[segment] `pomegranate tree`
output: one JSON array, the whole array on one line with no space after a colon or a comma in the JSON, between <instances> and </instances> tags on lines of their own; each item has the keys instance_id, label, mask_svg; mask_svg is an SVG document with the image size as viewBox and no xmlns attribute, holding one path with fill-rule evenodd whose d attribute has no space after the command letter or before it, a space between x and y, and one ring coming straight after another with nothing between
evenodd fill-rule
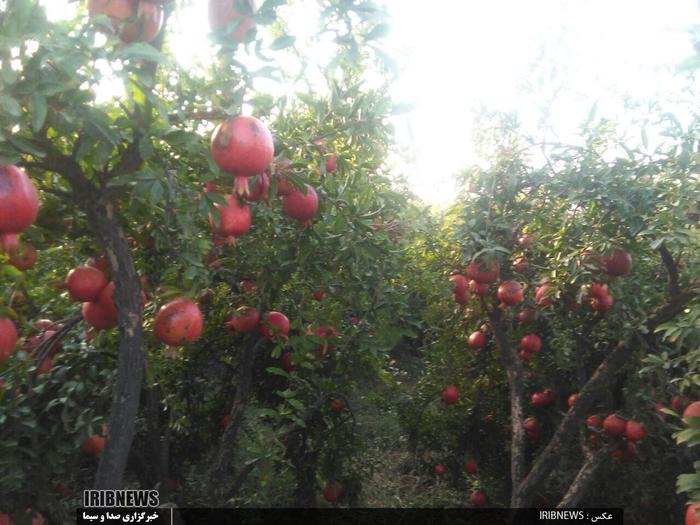
<instances>
[{"instance_id":1,"label":"pomegranate tree","mask_svg":"<svg viewBox=\"0 0 700 525\"><path fill-rule=\"evenodd\" d=\"M196 341L201 336L203 320L198 305L192 301L179 297L161 307L157 314L154 322L153 333L158 339L167 344L173 346L178 346Z\"/></svg>"},{"instance_id":2,"label":"pomegranate tree","mask_svg":"<svg viewBox=\"0 0 700 525\"><path fill-rule=\"evenodd\" d=\"M36 219L40 205L36 189L24 171L14 165L0 165L0 234L19 234L33 224Z\"/></svg>"},{"instance_id":3,"label":"pomegranate tree","mask_svg":"<svg viewBox=\"0 0 700 525\"><path fill-rule=\"evenodd\" d=\"M301 222L306 226L310 226L312 218L316 215L318 208L318 198L316 192L313 187L307 184L305 193L298 189L296 189L289 194L283 197L283 210L286 215Z\"/></svg>"},{"instance_id":4,"label":"pomegranate tree","mask_svg":"<svg viewBox=\"0 0 700 525\"><path fill-rule=\"evenodd\" d=\"M212 158L221 170L234 175L235 179L235 192L244 195L249 194L248 177L263 173L269 166L274 154L274 147L272 135L267 127L259 120L250 116L236 116L228 119L217 126L212 136L211 145Z\"/></svg>"}]
</instances>

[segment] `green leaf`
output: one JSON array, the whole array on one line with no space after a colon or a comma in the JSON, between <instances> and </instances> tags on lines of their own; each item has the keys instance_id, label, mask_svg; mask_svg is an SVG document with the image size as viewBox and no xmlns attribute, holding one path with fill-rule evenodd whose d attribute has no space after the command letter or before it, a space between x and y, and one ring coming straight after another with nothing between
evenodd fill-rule
<instances>
[{"instance_id":1,"label":"green leaf","mask_svg":"<svg viewBox=\"0 0 700 525\"><path fill-rule=\"evenodd\" d=\"M387 24L379 24L376 26L365 35L364 39L367 41L373 40L385 37L390 31L390 26Z\"/></svg>"},{"instance_id":2,"label":"green leaf","mask_svg":"<svg viewBox=\"0 0 700 525\"><path fill-rule=\"evenodd\" d=\"M296 37L288 35L286 35L276 39L269 47L273 50L278 50L293 46L296 40Z\"/></svg>"},{"instance_id":3,"label":"green leaf","mask_svg":"<svg viewBox=\"0 0 700 525\"><path fill-rule=\"evenodd\" d=\"M36 93L30 96L28 105L29 109L32 114L32 128L35 133L40 131L44 124L47 114L47 103L45 97Z\"/></svg>"},{"instance_id":4,"label":"green leaf","mask_svg":"<svg viewBox=\"0 0 700 525\"><path fill-rule=\"evenodd\" d=\"M129 45L124 48L117 53L118 57L125 60L129 59L142 60L164 64L168 63L168 57L152 46L141 42L137 42Z\"/></svg>"},{"instance_id":5,"label":"green leaf","mask_svg":"<svg viewBox=\"0 0 700 525\"><path fill-rule=\"evenodd\" d=\"M291 406L300 411L304 410L305 406L300 400L292 398L287 399L287 400Z\"/></svg>"},{"instance_id":6,"label":"green leaf","mask_svg":"<svg viewBox=\"0 0 700 525\"><path fill-rule=\"evenodd\" d=\"M21 107L19 103L12 97L8 95L0 94L0 109L6 113L15 117L21 116Z\"/></svg>"},{"instance_id":7,"label":"green leaf","mask_svg":"<svg viewBox=\"0 0 700 525\"><path fill-rule=\"evenodd\" d=\"M34 143L27 139L20 137L16 135L8 136L8 141L17 148L23 152L31 154L37 157L42 157L46 155L41 149L34 145Z\"/></svg>"}]
</instances>

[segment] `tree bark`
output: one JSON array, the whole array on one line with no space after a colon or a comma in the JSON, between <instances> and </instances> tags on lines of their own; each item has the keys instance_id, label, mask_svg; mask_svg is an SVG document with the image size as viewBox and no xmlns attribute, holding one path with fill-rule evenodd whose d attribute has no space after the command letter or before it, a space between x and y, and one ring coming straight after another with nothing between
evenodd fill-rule
<instances>
[{"instance_id":1,"label":"tree bark","mask_svg":"<svg viewBox=\"0 0 700 525\"><path fill-rule=\"evenodd\" d=\"M578 507L589 488L595 480L599 471L605 460L609 458L616 445L615 443L611 443L596 450L588 456L585 462L580 469L576 477L556 508L571 508Z\"/></svg>"}]
</instances>

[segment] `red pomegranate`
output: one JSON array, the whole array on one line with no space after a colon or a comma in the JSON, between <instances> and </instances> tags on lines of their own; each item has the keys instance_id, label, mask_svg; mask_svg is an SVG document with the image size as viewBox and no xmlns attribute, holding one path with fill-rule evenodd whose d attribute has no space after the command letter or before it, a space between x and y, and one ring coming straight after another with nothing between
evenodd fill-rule
<instances>
[{"instance_id":1,"label":"red pomegranate","mask_svg":"<svg viewBox=\"0 0 700 525\"><path fill-rule=\"evenodd\" d=\"M456 403L459 399L459 391L455 385L448 385L443 389L442 394L442 398L446 405L452 405Z\"/></svg>"},{"instance_id":2,"label":"red pomegranate","mask_svg":"<svg viewBox=\"0 0 700 525\"><path fill-rule=\"evenodd\" d=\"M97 434L90 437L84 439L81 445L81 451L86 455L90 457L96 457L100 456L105 445L105 438Z\"/></svg>"},{"instance_id":3,"label":"red pomegranate","mask_svg":"<svg viewBox=\"0 0 700 525\"><path fill-rule=\"evenodd\" d=\"M253 178L253 186L250 190L249 194L243 196L247 201L254 202L258 202L262 200L268 201L270 182L270 178L266 171Z\"/></svg>"},{"instance_id":4,"label":"red pomegranate","mask_svg":"<svg viewBox=\"0 0 700 525\"><path fill-rule=\"evenodd\" d=\"M323 495L324 499L330 503L336 503L342 494L342 488L339 484L335 482L331 482L324 487L323 491Z\"/></svg>"},{"instance_id":5,"label":"red pomegranate","mask_svg":"<svg viewBox=\"0 0 700 525\"><path fill-rule=\"evenodd\" d=\"M326 295L324 290L320 289L313 292L313 299L319 302L323 301Z\"/></svg>"},{"instance_id":6,"label":"red pomegranate","mask_svg":"<svg viewBox=\"0 0 700 525\"><path fill-rule=\"evenodd\" d=\"M113 297L116 290L116 284L112 281L105 286L100 293L97 302L100 306L110 318L117 319L118 313L117 307ZM147 299L145 294L142 289L141 294L141 309L145 306Z\"/></svg>"},{"instance_id":7,"label":"red pomegranate","mask_svg":"<svg viewBox=\"0 0 700 525\"><path fill-rule=\"evenodd\" d=\"M482 507L486 506L488 502L486 494L483 491L477 490L471 492L469 497L471 504L475 507Z\"/></svg>"},{"instance_id":8,"label":"red pomegranate","mask_svg":"<svg viewBox=\"0 0 700 525\"><path fill-rule=\"evenodd\" d=\"M587 425L590 427L598 428L602 428L603 422L602 418L596 415L592 415L587 418Z\"/></svg>"},{"instance_id":9,"label":"red pomegranate","mask_svg":"<svg viewBox=\"0 0 700 525\"><path fill-rule=\"evenodd\" d=\"M498 263L494 260L489 261L487 265L489 269L483 269L483 261L474 260L467 266L467 277L482 284L489 284L494 282L499 279L500 271Z\"/></svg>"},{"instance_id":10,"label":"red pomegranate","mask_svg":"<svg viewBox=\"0 0 700 525\"><path fill-rule=\"evenodd\" d=\"M523 299L523 289L521 284L515 281L506 281L501 283L497 290L497 299L507 306L512 306L520 303Z\"/></svg>"},{"instance_id":11,"label":"red pomegranate","mask_svg":"<svg viewBox=\"0 0 700 525\"><path fill-rule=\"evenodd\" d=\"M14 323L12 320L5 318L0 318L0 364L6 362L14 352L17 340L17 331Z\"/></svg>"},{"instance_id":12,"label":"red pomegranate","mask_svg":"<svg viewBox=\"0 0 700 525\"><path fill-rule=\"evenodd\" d=\"M526 308L519 312L518 319L521 324L530 324L534 322L535 318L535 310L531 308Z\"/></svg>"},{"instance_id":13,"label":"red pomegranate","mask_svg":"<svg viewBox=\"0 0 700 525\"><path fill-rule=\"evenodd\" d=\"M444 465L440 463L438 463L435 467L434 469L436 476L440 477L444 475L446 470Z\"/></svg>"},{"instance_id":14,"label":"red pomegranate","mask_svg":"<svg viewBox=\"0 0 700 525\"><path fill-rule=\"evenodd\" d=\"M553 302L553 298L555 290L550 283L546 282L540 286L536 288L535 299L537 306L545 307L551 305Z\"/></svg>"},{"instance_id":15,"label":"red pomegranate","mask_svg":"<svg viewBox=\"0 0 700 525\"><path fill-rule=\"evenodd\" d=\"M36 368L35 373L37 375L43 375L47 373L51 370L53 366L53 362L51 357L45 357L39 364Z\"/></svg>"},{"instance_id":16,"label":"red pomegranate","mask_svg":"<svg viewBox=\"0 0 700 525\"><path fill-rule=\"evenodd\" d=\"M231 320L227 324L230 330L242 333L254 332L258 327L260 319L259 313L255 308L248 306L241 306L235 311Z\"/></svg>"},{"instance_id":17,"label":"red pomegranate","mask_svg":"<svg viewBox=\"0 0 700 525\"><path fill-rule=\"evenodd\" d=\"M523 427L526 431L531 432L537 432L540 430L540 426L538 421L534 418L532 417L528 417L530 418L526 418L523 422Z\"/></svg>"},{"instance_id":18,"label":"red pomegranate","mask_svg":"<svg viewBox=\"0 0 700 525\"><path fill-rule=\"evenodd\" d=\"M453 289L453 293L458 294L463 294L468 291L468 284L467 280L464 276L460 275L453 275L449 277L450 281L454 283Z\"/></svg>"},{"instance_id":19,"label":"red pomegranate","mask_svg":"<svg viewBox=\"0 0 700 525\"><path fill-rule=\"evenodd\" d=\"M117 326L117 316L112 314L96 302L84 302L82 306L82 315L84 320L93 327L98 330L109 329Z\"/></svg>"},{"instance_id":20,"label":"red pomegranate","mask_svg":"<svg viewBox=\"0 0 700 525\"><path fill-rule=\"evenodd\" d=\"M247 294L254 294L257 290L257 288L254 282L250 280L244 280L239 283L240 290L241 288L242 293Z\"/></svg>"},{"instance_id":21,"label":"red pomegranate","mask_svg":"<svg viewBox=\"0 0 700 525\"><path fill-rule=\"evenodd\" d=\"M228 36L236 43L240 43L244 41L248 32L256 26L253 16L256 10L255 2L251 0L209 0L209 20L212 31L219 31L236 22L238 23Z\"/></svg>"},{"instance_id":22,"label":"red pomegranate","mask_svg":"<svg viewBox=\"0 0 700 525\"><path fill-rule=\"evenodd\" d=\"M329 407L335 414L339 414L343 411L344 407L344 402L338 399L334 399L329 403Z\"/></svg>"},{"instance_id":23,"label":"red pomegranate","mask_svg":"<svg viewBox=\"0 0 700 525\"><path fill-rule=\"evenodd\" d=\"M688 506L686 513L685 520L685 525L700 525L700 502L698 503L694 503Z\"/></svg>"},{"instance_id":24,"label":"red pomegranate","mask_svg":"<svg viewBox=\"0 0 700 525\"><path fill-rule=\"evenodd\" d=\"M469 459L465 462L464 467L464 471L469 474L474 474L478 472L478 465L475 459Z\"/></svg>"},{"instance_id":25,"label":"red pomegranate","mask_svg":"<svg viewBox=\"0 0 700 525\"><path fill-rule=\"evenodd\" d=\"M250 207L246 204L240 205L238 198L234 195L225 195L226 206L218 204L214 205L219 214L220 222L218 227L214 219L210 214L209 219L210 226L214 234L223 237L239 237L246 233L252 224L252 213Z\"/></svg>"},{"instance_id":26,"label":"red pomegranate","mask_svg":"<svg viewBox=\"0 0 700 525\"><path fill-rule=\"evenodd\" d=\"M227 414L223 416L222 417L220 421L220 429L223 433L230 424L230 415Z\"/></svg>"},{"instance_id":27,"label":"red pomegranate","mask_svg":"<svg viewBox=\"0 0 700 525\"><path fill-rule=\"evenodd\" d=\"M671 403L671 407L675 412L680 413L689 405L691 401L687 396L683 395L677 395L672 397Z\"/></svg>"},{"instance_id":28,"label":"red pomegranate","mask_svg":"<svg viewBox=\"0 0 700 525\"><path fill-rule=\"evenodd\" d=\"M578 394L571 394L567 400L567 404L569 408L572 408L574 404L575 404L578 397Z\"/></svg>"},{"instance_id":29,"label":"red pomegranate","mask_svg":"<svg viewBox=\"0 0 700 525\"><path fill-rule=\"evenodd\" d=\"M292 352L287 351L283 353L281 357L281 368L290 373L295 370L295 368L292 363Z\"/></svg>"},{"instance_id":30,"label":"red pomegranate","mask_svg":"<svg viewBox=\"0 0 700 525\"><path fill-rule=\"evenodd\" d=\"M0 525L11 525L14 523L13 522L9 514L2 512L0 512Z\"/></svg>"},{"instance_id":31,"label":"red pomegranate","mask_svg":"<svg viewBox=\"0 0 700 525\"><path fill-rule=\"evenodd\" d=\"M83 302L94 302L98 300L101 291L107 286L108 282L103 272L94 267L86 266L82 266L70 270L65 281L68 292L73 300Z\"/></svg>"},{"instance_id":32,"label":"red pomegranate","mask_svg":"<svg viewBox=\"0 0 700 525\"><path fill-rule=\"evenodd\" d=\"M632 266L632 259L630 253L623 249L615 249L611 257L605 257L604 260L607 271L608 274L612 276L620 276L629 272Z\"/></svg>"},{"instance_id":33,"label":"red pomegranate","mask_svg":"<svg viewBox=\"0 0 700 525\"><path fill-rule=\"evenodd\" d=\"M178 297L161 307L156 316L153 327L153 332L156 338L171 346L179 346L188 343L194 342L201 336L203 321L200 309L193 301Z\"/></svg>"},{"instance_id":34,"label":"red pomegranate","mask_svg":"<svg viewBox=\"0 0 700 525\"><path fill-rule=\"evenodd\" d=\"M514 270L519 273L523 274L527 272L529 268L529 262L526 256L520 256L515 259L512 266Z\"/></svg>"},{"instance_id":35,"label":"red pomegranate","mask_svg":"<svg viewBox=\"0 0 700 525\"><path fill-rule=\"evenodd\" d=\"M283 313L272 311L265 316L265 319L261 327L261 334L269 341L273 341L277 336L285 340L290 328L290 323L288 318Z\"/></svg>"},{"instance_id":36,"label":"red pomegranate","mask_svg":"<svg viewBox=\"0 0 700 525\"><path fill-rule=\"evenodd\" d=\"M468 342L469 348L474 349L479 349L484 348L487 344L487 338L485 334L481 331L476 331L469 335Z\"/></svg>"},{"instance_id":37,"label":"red pomegranate","mask_svg":"<svg viewBox=\"0 0 700 525\"><path fill-rule=\"evenodd\" d=\"M103 272L107 272L110 268L110 263L108 259L105 255L101 255L100 257L94 258L89 259L87 265L98 269Z\"/></svg>"},{"instance_id":38,"label":"red pomegranate","mask_svg":"<svg viewBox=\"0 0 700 525\"><path fill-rule=\"evenodd\" d=\"M488 293L490 285L487 283L480 283L474 280L470 280L468 284L469 284L469 290L470 292L479 296L484 296Z\"/></svg>"},{"instance_id":39,"label":"red pomegranate","mask_svg":"<svg viewBox=\"0 0 700 525\"><path fill-rule=\"evenodd\" d=\"M326 172L332 173L332 172L336 171L337 167L337 155L333 152L325 161L325 166Z\"/></svg>"},{"instance_id":40,"label":"red pomegranate","mask_svg":"<svg viewBox=\"0 0 700 525\"><path fill-rule=\"evenodd\" d=\"M691 403L687 406L683 412L682 416L683 418L690 417L700 417L700 400L695 402Z\"/></svg>"},{"instance_id":41,"label":"red pomegranate","mask_svg":"<svg viewBox=\"0 0 700 525\"><path fill-rule=\"evenodd\" d=\"M530 354L537 353L541 350L542 344L541 338L535 334L529 334L522 337L520 344L520 349Z\"/></svg>"},{"instance_id":42,"label":"red pomegranate","mask_svg":"<svg viewBox=\"0 0 700 525\"><path fill-rule=\"evenodd\" d=\"M20 271L24 271L30 269L36 264L37 258L37 250L30 244L22 241L17 248L14 248L8 251L9 258L8 262Z\"/></svg>"},{"instance_id":43,"label":"red pomegranate","mask_svg":"<svg viewBox=\"0 0 700 525\"><path fill-rule=\"evenodd\" d=\"M611 436L618 436L622 435L625 431L626 425L626 421L615 414L611 414L604 419L602 428L605 433Z\"/></svg>"},{"instance_id":44,"label":"red pomegranate","mask_svg":"<svg viewBox=\"0 0 700 525\"><path fill-rule=\"evenodd\" d=\"M60 324L58 324L53 321L49 319L41 319L34 322L33 325L35 329L41 332L47 330L54 328L56 330L60 330L63 326Z\"/></svg>"},{"instance_id":45,"label":"red pomegranate","mask_svg":"<svg viewBox=\"0 0 700 525\"><path fill-rule=\"evenodd\" d=\"M316 348L317 359L334 352L334 346L328 343L328 339L334 338L338 337L334 326L330 324L319 328L313 331L312 333L320 337L324 340L324 344L321 345Z\"/></svg>"},{"instance_id":46,"label":"red pomegranate","mask_svg":"<svg viewBox=\"0 0 700 525\"><path fill-rule=\"evenodd\" d=\"M624 433L628 441L635 443L645 438L647 433L645 427L641 424L632 420L627 421Z\"/></svg>"},{"instance_id":47,"label":"red pomegranate","mask_svg":"<svg viewBox=\"0 0 700 525\"><path fill-rule=\"evenodd\" d=\"M269 166L274 154L274 147L272 135L267 127L256 118L248 116L238 116L230 118L219 124L212 135L211 146L211 152L213 159L220 169L235 176L235 192L244 195L249 193L247 178L264 172Z\"/></svg>"},{"instance_id":48,"label":"red pomegranate","mask_svg":"<svg viewBox=\"0 0 700 525\"><path fill-rule=\"evenodd\" d=\"M518 239L518 245L519 245L523 248L528 248L534 241L534 237L529 234L525 233L519 238Z\"/></svg>"},{"instance_id":49,"label":"red pomegranate","mask_svg":"<svg viewBox=\"0 0 700 525\"><path fill-rule=\"evenodd\" d=\"M0 234L18 234L25 230L35 222L40 205L36 189L24 171L14 165L0 165Z\"/></svg>"},{"instance_id":50,"label":"red pomegranate","mask_svg":"<svg viewBox=\"0 0 700 525\"><path fill-rule=\"evenodd\" d=\"M13 250L19 249L20 243L18 234L14 233L5 233L0 235L0 253L9 253Z\"/></svg>"},{"instance_id":51,"label":"red pomegranate","mask_svg":"<svg viewBox=\"0 0 700 525\"><path fill-rule=\"evenodd\" d=\"M124 25L125 20L134 18L134 2L130 0L88 0L88 11L91 16L106 15L110 17L113 29L117 30L121 27L119 35L121 40L125 43L129 43L137 41L144 42L150 42L157 36L160 31L163 20L163 10L157 3L151 0L139 0L134 21Z\"/></svg>"},{"instance_id":52,"label":"red pomegranate","mask_svg":"<svg viewBox=\"0 0 700 525\"><path fill-rule=\"evenodd\" d=\"M453 300L462 306L465 306L469 301L471 297L470 296L469 292L460 293L454 292L452 295Z\"/></svg>"},{"instance_id":53,"label":"red pomegranate","mask_svg":"<svg viewBox=\"0 0 700 525\"><path fill-rule=\"evenodd\" d=\"M316 215L318 208L318 198L316 192L313 187L307 184L305 194L300 190L296 189L289 194L283 197L283 210L286 215L299 221L307 226L311 225L311 219Z\"/></svg>"}]
</instances>

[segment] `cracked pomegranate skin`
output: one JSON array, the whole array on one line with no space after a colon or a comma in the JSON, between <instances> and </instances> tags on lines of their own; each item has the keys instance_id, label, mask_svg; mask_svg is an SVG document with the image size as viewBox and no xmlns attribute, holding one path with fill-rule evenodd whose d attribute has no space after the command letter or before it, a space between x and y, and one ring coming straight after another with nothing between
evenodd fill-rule
<instances>
[{"instance_id":1,"label":"cracked pomegranate skin","mask_svg":"<svg viewBox=\"0 0 700 525\"><path fill-rule=\"evenodd\" d=\"M172 346L177 346L196 341L201 335L203 322L201 313L198 306L192 301L181 298L177 298L163 306L159 311L154 322L154 335L163 342Z\"/></svg>"},{"instance_id":2,"label":"cracked pomegranate skin","mask_svg":"<svg viewBox=\"0 0 700 525\"><path fill-rule=\"evenodd\" d=\"M248 177L262 173L267 169L273 159L274 147L272 135L268 128L258 119L248 116L238 116L230 118L219 124L212 135L211 152L213 159L222 171L238 176Z\"/></svg>"},{"instance_id":3,"label":"cracked pomegranate skin","mask_svg":"<svg viewBox=\"0 0 700 525\"><path fill-rule=\"evenodd\" d=\"M13 165L0 165L0 234L15 234L23 231L33 224L37 217L39 208L39 201L36 189L24 171Z\"/></svg>"}]
</instances>

